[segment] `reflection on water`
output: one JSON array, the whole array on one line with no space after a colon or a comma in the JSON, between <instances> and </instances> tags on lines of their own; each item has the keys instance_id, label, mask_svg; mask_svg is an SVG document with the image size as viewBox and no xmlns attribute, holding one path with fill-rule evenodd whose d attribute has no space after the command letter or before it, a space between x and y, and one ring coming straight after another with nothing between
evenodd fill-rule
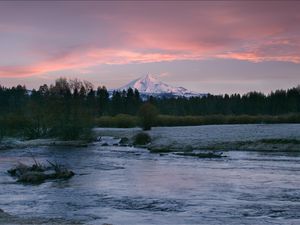
<instances>
[{"instance_id":1,"label":"reflection on water","mask_svg":"<svg viewBox=\"0 0 300 225\"><path fill-rule=\"evenodd\" d=\"M226 152L227 158L217 159L201 159L168 154L163 156L148 153L146 150L123 147L103 147L94 145L88 148L70 148L48 147L9 150L0 152L0 208L12 214L28 217L34 216L41 217L74 219L82 221L87 224L94 224L111 223L115 225L124 224L272 224L300 224L300 159L298 155L291 155L287 153ZM16 184L14 180L4 172L19 161L31 163L31 151L37 159L45 162L49 160L68 165L77 174L72 179L63 181L52 181L36 186Z\"/></svg>"}]
</instances>

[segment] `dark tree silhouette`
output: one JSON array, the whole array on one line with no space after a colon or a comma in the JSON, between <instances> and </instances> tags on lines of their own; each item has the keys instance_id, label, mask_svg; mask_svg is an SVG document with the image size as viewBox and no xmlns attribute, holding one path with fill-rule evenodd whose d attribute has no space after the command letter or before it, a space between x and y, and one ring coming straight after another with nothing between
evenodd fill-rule
<instances>
[{"instance_id":1,"label":"dark tree silhouette","mask_svg":"<svg viewBox=\"0 0 300 225\"><path fill-rule=\"evenodd\" d=\"M138 114L140 118L142 128L145 130L150 130L153 125L155 125L155 122L158 115L158 110L153 104L149 103L144 103L139 110Z\"/></svg>"},{"instance_id":2,"label":"dark tree silhouette","mask_svg":"<svg viewBox=\"0 0 300 225\"><path fill-rule=\"evenodd\" d=\"M135 123L133 116L139 115L142 122L142 127L148 129L154 125L158 110L162 115L177 116L212 116L213 123L217 123L218 119L223 115L242 116L246 115L253 116L259 116L268 115L275 116L288 114L295 115L296 121L299 116L300 110L300 86L285 90L276 90L267 95L257 92L252 92L242 95L238 94L228 95L208 95L200 97L159 98L151 96L150 98L142 100L140 94L137 90L130 89L121 91L114 91L111 96L104 86L100 86L95 90L90 82L86 81L81 81L77 79L69 80L65 78L58 78L54 84L49 86L45 84L40 86L37 90L27 90L25 86L19 85L9 88L0 85L0 138L6 135L23 135L29 138L34 138L46 136L53 136L65 139L73 139L80 138L83 134L88 132L93 124L94 119L103 116L115 116L118 120L117 126L126 127Z\"/></svg>"}]
</instances>

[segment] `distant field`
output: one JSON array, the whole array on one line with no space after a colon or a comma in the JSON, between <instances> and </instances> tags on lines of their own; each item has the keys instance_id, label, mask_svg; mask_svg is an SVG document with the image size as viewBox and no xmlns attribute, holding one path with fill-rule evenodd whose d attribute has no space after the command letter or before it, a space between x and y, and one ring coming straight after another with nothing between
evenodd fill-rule
<instances>
[{"instance_id":1,"label":"distant field","mask_svg":"<svg viewBox=\"0 0 300 225\"><path fill-rule=\"evenodd\" d=\"M176 116L162 115L158 116L156 121L155 126L196 126L200 125L221 124L265 124L288 123L300 123L300 114L289 114L285 115L278 115L274 116L270 115L220 115L198 116ZM125 114L121 114L116 116L104 116L96 118L95 125L99 127L113 127L126 128L135 127L139 126L139 120L137 116L133 116Z\"/></svg>"}]
</instances>

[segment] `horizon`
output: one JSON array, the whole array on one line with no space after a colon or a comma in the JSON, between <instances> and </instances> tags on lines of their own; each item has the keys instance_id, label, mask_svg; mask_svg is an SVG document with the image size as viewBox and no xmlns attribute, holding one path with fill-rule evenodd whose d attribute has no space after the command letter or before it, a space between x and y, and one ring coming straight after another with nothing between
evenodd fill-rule
<instances>
[{"instance_id":1,"label":"horizon","mask_svg":"<svg viewBox=\"0 0 300 225\"><path fill-rule=\"evenodd\" d=\"M39 2L35 1L19 2L6 2L0 2L0 81L0 85L10 87L18 84L25 85L29 89L37 89L40 85L53 83L58 77L75 78L92 82L95 87L104 85L109 89L117 89L146 74L150 73L163 82L176 87L183 87L194 92L217 94L247 93L251 91L257 91L267 94L275 90L297 87L300 83L300 12L300 2L291 1L237 2L216 1L162 2L101 2L89 1Z\"/></svg>"},{"instance_id":2,"label":"horizon","mask_svg":"<svg viewBox=\"0 0 300 225\"><path fill-rule=\"evenodd\" d=\"M148 94L152 94L150 93L144 92L140 92L137 88L129 87L128 88L128 89L124 89L124 87L128 86L137 81L145 79L146 77L150 77L150 78L167 85L173 88L185 88L181 86L172 86L158 79L155 75L151 74L148 73L148 74L138 77L129 82L122 86L117 88L110 88L104 85L95 85L91 83L93 85L93 89L96 90L99 88L105 87L106 88L108 92L119 91L125 90L126 91L130 88L134 90L136 89L141 93ZM238 94L242 96L251 93L261 93L267 96L277 91L287 91L296 88L296 89L300 89L300 84L298 84L298 85L284 89L283 88L279 89L270 90L270 92L264 92L253 90L248 92L242 93L235 92L229 93L207 93L201 92L203 93L197 92L192 91L194 90L185 89L188 91L195 94L199 94L199 96L204 95L210 94L215 96L234 95ZM49 88L51 85L55 85L55 79L52 83L48 84L45 83L40 85L36 88L29 88L24 84L18 84L18 85L25 86L27 90L28 91L37 90L42 86L46 84ZM59 77L56 79L67 79L68 81L75 80L82 81L86 81L90 83L88 80L81 80L75 77L74 79L65 77ZM14 86L2 86L2 87L6 88L10 88L18 86L16 85ZM0 86L1 87L1 83Z\"/></svg>"}]
</instances>

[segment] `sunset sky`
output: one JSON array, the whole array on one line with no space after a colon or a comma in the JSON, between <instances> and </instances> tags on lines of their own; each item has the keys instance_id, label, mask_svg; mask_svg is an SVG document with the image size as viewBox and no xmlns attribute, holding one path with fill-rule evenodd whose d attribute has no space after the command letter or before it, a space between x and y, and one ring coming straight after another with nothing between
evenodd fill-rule
<instances>
[{"instance_id":1,"label":"sunset sky","mask_svg":"<svg viewBox=\"0 0 300 225\"><path fill-rule=\"evenodd\" d=\"M222 1L161 2L157 1L149 2L142 1L122 2L97 1L34 2L0 1L0 84L7 86L24 84L29 88L35 88L44 83L50 84L58 77L78 78L91 81L95 86L106 85L109 89L120 87L134 79L149 73L171 85L184 87L194 91L215 93L243 93L253 90L268 92L275 89L286 89L300 84L300 1L267 1L263 2L253 1L246 2Z\"/></svg>"}]
</instances>

